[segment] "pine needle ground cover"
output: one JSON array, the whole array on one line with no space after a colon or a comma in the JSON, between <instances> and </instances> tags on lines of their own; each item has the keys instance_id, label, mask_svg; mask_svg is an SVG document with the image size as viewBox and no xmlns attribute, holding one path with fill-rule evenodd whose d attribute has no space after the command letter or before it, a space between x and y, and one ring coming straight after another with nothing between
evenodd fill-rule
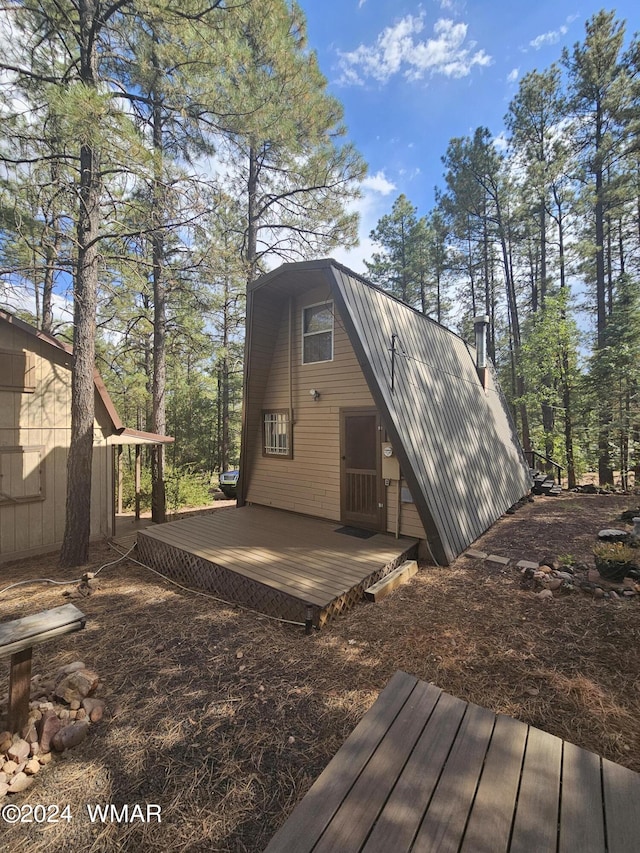
<instances>
[{"instance_id":1,"label":"pine needle ground cover","mask_svg":"<svg viewBox=\"0 0 640 853\"><path fill-rule=\"evenodd\" d=\"M259 851L264 846L361 718L395 670L402 669L464 699L513 716L640 771L640 599L606 603L577 592L544 602L522 587L519 571L463 558L447 569L426 566L408 583L377 604L363 603L321 632L305 638L303 628L281 624L176 587L127 560L101 571L95 591L78 604L89 617L84 631L34 649L33 673L38 674L81 659L101 676L98 695L106 701L108 711L82 744L54 758L25 793L10 798L17 804L69 805L73 820L1 827L7 849L40 853L58 851ZM620 526L619 513L634 504L636 497L565 494L555 499L541 498L499 521L476 545L485 551L518 559L556 558L592 561L595 536L603 527ZM0 618L9 619L65 603L62 591L75 588L39 584L17 587L0 596ZM162 822L90 821L87 804L160 805ZM2 567L2 587L29 578L69 579L54 556ZM94 569L118 556L105 545L92 550Z\"/></svg>"}]
</instances>

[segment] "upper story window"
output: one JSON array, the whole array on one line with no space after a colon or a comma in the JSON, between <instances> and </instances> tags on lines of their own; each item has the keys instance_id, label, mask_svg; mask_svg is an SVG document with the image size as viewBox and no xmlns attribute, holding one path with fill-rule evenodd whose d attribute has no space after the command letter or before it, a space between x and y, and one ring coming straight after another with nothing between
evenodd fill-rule
<instances>
[{"instance_id":1,"label":"upper story window","mask_svg":"<svg viewBox=\"0 0 640 853\"><path fill-rule=\"evenodd\" d=\"M27 393L33 393L35 389L35 358L32 352L0 349L0 390Z\"/></svg>"},{"instance_id":2,"label":"upper story window","mask_svg":"<svg viewBox=\"0 0 640 853\"><path fill-rule=\"evenodd\" d=\"M333 302L328 302L307 307L303 309L303 364L333 360Z\"/></svg>"}]
</instances>

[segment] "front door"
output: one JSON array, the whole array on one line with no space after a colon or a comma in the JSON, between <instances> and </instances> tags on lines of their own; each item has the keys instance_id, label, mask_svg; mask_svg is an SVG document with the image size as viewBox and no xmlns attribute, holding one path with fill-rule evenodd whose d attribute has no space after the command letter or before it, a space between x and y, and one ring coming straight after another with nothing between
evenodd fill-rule
<instances>
[{"instance_id":1,"label":"front door","mask_svg":"<svg viewBox=\"0 0 640 853\"><path fill-rule=\"evenodd\" d=\"M375 409L341 409L341 520L343 524L383 531L385 527L385 520L381 481L381 440L379 415Z\"/></svg>"}]
</instances>

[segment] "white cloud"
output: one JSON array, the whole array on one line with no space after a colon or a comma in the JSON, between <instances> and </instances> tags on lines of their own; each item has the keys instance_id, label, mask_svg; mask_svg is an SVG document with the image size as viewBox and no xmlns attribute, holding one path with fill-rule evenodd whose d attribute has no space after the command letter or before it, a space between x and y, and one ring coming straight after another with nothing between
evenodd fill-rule
<instances>
[{"instance_id":1,"label":"white cloud","mask_svg":"<svg viewBox=\"0 0 640 853\"><path fill-rule=\"evenodd\" d=\"M520 75L519 68L515 68L507 75L507 81L512 84L518 81Z\"/></svg>"},{"instance_id":2,"label":"white cloud","mask_svg":"<svg viewBox=\"0 0 640 853\"><path fill-rule=\"evenodd\" d=\"M579 18L579 14L574 14L567 17L566 22L558 28L542 34L533 39L529 43L529 47L538 50L544 46L556 44L569 32L570 25Z\"/></svg>"},{"instance_id":3,"label":"white cloud","mask_svg":"<svg viewBox=\"0 0 640 853\"><path fill-rule=\"evenodd\" d=\"M367 176L363 181L361 185L363 192L373 192L378 193L384 196L388 195L396 189L396 185L392 182L388 180L383 171L379 171L374 175Z\"/></svg>"},{"instance_id":4,"label":"white cloud","mask_svg":"<svg viewBox=\"0 0 640 853\"><path fill-rule=\"evenodd\" d=\"M537 50L547 45L552 45L558 43L563 36L569 31L567 25L563 25L557 29L540 35L529 42L529 46L536 50Z\"/></svg>"},{"instance_id":5,"label":"white cloud","mask_svg":"<svg viewBox=\"0 0 640 853\"><path fill-rule=\"evenodd\" d=\"M355 50L340 54L341 84L346 85L363 84L368 77L385 83L393 76L401 72L407 80L416 80L439 74L447 77L460 78L468 75L474 66L489 66L493 59L482 49L476 50L476 43L467 39L467 24L447 19L438 19L433 28L434 38L420 39L419 35L423 32L425 16L422 12L419 16L408 15L382 31L372 45L360 45Z\"/></svg>"}]
</instances>

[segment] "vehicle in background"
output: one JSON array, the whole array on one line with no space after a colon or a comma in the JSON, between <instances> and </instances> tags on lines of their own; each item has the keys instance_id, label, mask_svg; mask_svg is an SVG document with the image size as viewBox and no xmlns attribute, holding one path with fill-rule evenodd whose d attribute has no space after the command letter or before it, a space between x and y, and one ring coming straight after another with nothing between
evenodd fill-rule
<instances>
[{"instance_id":1,"label":"vehicle in background","mask_svg":"<svg viewBox=\"0 0 640 853\"><path fill-rule=\"evenodd\" d=\"M237 494L237 484L239 475L239 471L236 469L224 472L219 475L219 488L227 498L236 498Z\"/></svg>"}]
</instances>

